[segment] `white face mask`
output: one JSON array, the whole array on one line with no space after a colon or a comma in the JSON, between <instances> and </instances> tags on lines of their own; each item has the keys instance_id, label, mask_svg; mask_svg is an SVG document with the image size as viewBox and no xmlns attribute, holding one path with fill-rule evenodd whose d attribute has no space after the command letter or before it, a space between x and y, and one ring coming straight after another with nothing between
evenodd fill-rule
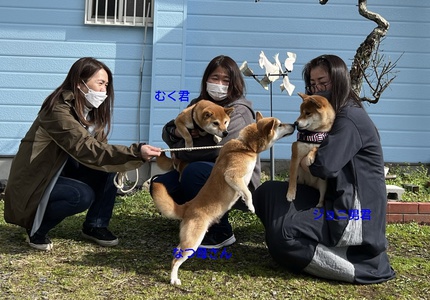
<instances>
[{"instance_id":1,"label":"white face mask","mask_svg":"<svg viewBox=\"0 0 430 300\"><path fill-rule=\"evenodd\" d=\"M107 97L107 96L106 92L97 92L91 89L87 86L83 80L82 81L87 88L89 92L85 93L79 88L83 94L84 94L87 101L92 107L97 108L102 104Z\"/></svg>"},{"instance_id":2,"label":"white face mask","mask_svg":"<svg viewBox=\"0 0 430 300\"><path fill-rule=\"evenodd\" d=\"M216 101L221 101L227 98L228 86L219 84L215 84L207 82L207 91L210 96Z\"/></svg>"}]
</instances>

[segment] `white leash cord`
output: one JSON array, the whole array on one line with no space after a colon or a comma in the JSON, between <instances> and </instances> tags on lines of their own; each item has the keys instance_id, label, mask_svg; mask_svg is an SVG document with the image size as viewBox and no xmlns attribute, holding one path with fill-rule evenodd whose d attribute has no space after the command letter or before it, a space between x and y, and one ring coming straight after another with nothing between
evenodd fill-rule
<instances>
[{"instance_id":1,"label":"white leash cord","mask_svg":"<svg viewBox=\"0 0 430 300\"><path fill-rule=\"evenodd\" d=\"M136 170L136 180L134 184L130 189L126 190L124 190L124 185L128 178L127 172L117 172L113 180L115 187L117 187L120 191L124 193L128 193L134 190L137 185L139 177L138 174L138 167ZM213 149L222 148L222 144L217 146L204 146L198 147L182 148L162 149L161 152L168 152L183 151L204 150L209 149Z\"/></svg>"},{"instance_id":2,"label":"white leash cord","mask_svg":"<svg viewBox=\"0 0 430 300\"><path fill-rule=\"evenodd\" d=\"M167 152L184 151L202 150L211 149L215 149L223 147L221 146L223 145L220 145L216 146L203 146L199 147L181 148L176 148L166 149L162 149L161 152Z\"/></svg>"},{"instance_id":3,"label":"white leash cord","mask_svg":"<svg viewBox=\"0 0 430 300\"><path fill-rule=\"evenodd\" d=\"M124 184L128 179L128 177L127 172L117 172L113 180L115 187L117 187L120 191L124 193L128 193L132 191L137 185L139 177L138 176L138 168L136 168L136 180L134 184L130 189L126 190L124 190Z\"/></svg>"}]
</instances>

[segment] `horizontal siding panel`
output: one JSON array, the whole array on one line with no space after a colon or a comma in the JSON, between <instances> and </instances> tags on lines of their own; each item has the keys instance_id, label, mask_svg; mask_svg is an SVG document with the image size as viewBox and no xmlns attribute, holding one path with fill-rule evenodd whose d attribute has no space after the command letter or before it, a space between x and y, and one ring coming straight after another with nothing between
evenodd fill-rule
<instances>
[{"instance_id":1,"label":"horizontal siding panel","mask_svg":"<svg viewBox=\"0 0 430 300\"><path fill-rule=\"evenodd\" d=\"M1 73L10 71L16 73L37 73L62 74L66 75L70 68L73 63L77 60L75 57L71 58L67 58L37 57L19 57L19 59L13 56L0 56L0 67Z\"/></svg>"},{"instance_id":2,"label":"horizontal siding panel","mask_svg":"<svg viewBox=\"0 0 430 300\"><path fill-rule=\"evenodd\" d=\"M9 24L20 24L29 20L32 20L33 24L52 25L72 26L84 23L84 11L78 10L70 10L50 8L7 8L3 7L0 11L0 17L2 22Z\"/></svg>"},{"instance_id":3,"label":"horizontal siding panel","mask_svg":"<svg viewBox=\"0 0 430 300\"><path fill-rule=\"evenodd\" d=\"M402 147L406 145L412 146L419 148L425 148L430 150L430 132L424 132L407 131L407 130L395 132L393 131L385 131L380 129L381 139L382 144L383 142L384 148L391 147Z\"/></svg>"},{"instance_id":4,"label":"horizontal siding panel","mask_svg":"<svg viewBox=\"0 0 430 300\"><path fill-rule=\"evenodd\" d=\"M0 120L0 130L2 137L3 137L10 142L14 141L19 143L22 138L23 138L30 127L32 123L33 122L26 122L14 121L13 123Z\"/></svg>"},{"instance_id":5,"label":"horizontal siding panel","mask_svg":"<svg viewBox=\"0 0 430 300\"><path fill-rule=\"evenodd\" d=\"M51 93L53 93L51 89L42 90L30 89L3 89L3 87L0 91L0 97L4 100L0 102L0 108L7 106L24 106L41 105L46 97ZM0 118L2 115L1 108L0 110Z\"/></svg>"},{"instance_id":6,"label":"horizontal siding panel","mask_svg":"<svg viewBox=\"0 0 430 300\"><path fill-rule=\"evenodd\" d=\"M159 28L158 31L158 37L160 42L174 44L181 44L183 40L183 29L181 28L174 28L168 27L170 28Z\"/></svg>"},{"instance_id":7,"label":"horizontal siding panel","mask_svg":"<svg viewBox=\"0 0 430 300\"><path fill-rule=\"evenodd\" d=\"M73 10L77 9L77 5L72 1L68 1L60 2L57 0L48 0L40 1L36 2L32 0L21 0L19 1L4 1L1 5L2 7L6 8L14 8L19 9L23 8L24 9L28 8L37 9L51 9L55 7L61 6L62 9L67 10ZM83 6L83 4L79 6ZM82 3L84 3L83 0Z\"/></svg>"},{"instance_id":8,"label":"horizontal siding panel","mask_svg":"<svg viewBox=\"0 0 430 300\"><path fill-rule=\"evenodd\" d=\"M0 39L0 43L4 43L1 40L5 39L6 40L35 40L58 41L64 41L66 38L66 31L62 29L51 28L52 26L36 29L34 27L30 28L20 25L13 25L13 26L2 24L2 30L0 30ZM0 15L1 18L1 12Z\"/></svg>"},{"instance_id":9,"label":"horizontal siding panel","mask_svg":"<svg viewBox=\"0 0 430 300\"><path fill-rule=\"evenodd\" d=\"M410 146L406 146L400 147L399 146L393 147L384 147L384 162L409 163L424 163L428 164L430 160L430 148L419 148L412 145L408 145Z\"/></svg>"},{"instance_id":10,"label":"horizontal siding panel","mask_svg":"<svg viewBox=\"0 0 430 300\"><path fill-rule=\"evenodd\" d=\"M104 43L88 42L66 42L36 41L29 42L25 41L3 40L0 49L0 56L14 56L16 55L30 57L32 56L37 57L73 57L77 58L81 57L90 56L96 57L104 61L105 58L111 58L115 57L117 48L115 43L109 42ZM17 48L20 51L17 53Z\"/></svg>"},{"instance_id":11,"label":"horizontal siding panel","mask_svg":"<svg viewBox=\"0 0 430 300\"><path fill-rule=\"evenodd\" d=\"M372 115L377 114L388 115L392 115L396 116L400 114L408 117L421 116L428 116L430 111L430 99L424 100L409 99L399 100L394 100L382 99L376 104L371 105L366 108L367 112Z\"/></svg>"},{"instance_id":12,"label":"horizontal siding panel","mask_svg":"<svg viewBox=\"0 0 430 300\"><path fill-rule=\"evenodd\" d=\"M19 123L26 122L33 122L33 121L36 117L40 109L40 106L24 106L22 105L18 107L7 106L1 105L0 121L3 122Z\"/></svg>"},{"instance_id":13,"label":"horizontal siding panel","mask_svg":"<svg viewBox=\"0 0 430 300\"><path fill-rule=\"evenodd\" d=\"M111 131L111 135L109 139L112 143L112 139L116 140L120 139L123 140L125 145L129 144L130 143L137 142L139 141L138 132L138 128L139 126L136 121L134 124L117 124L113 126ZM124 142L126 141L131 141L128 143Z\"/></svg>"},{"instance_id":14,"label":"horizontal siding panel","mask_svg":"<svg viewBox=\"0 0 430 300\"><path fill-rule=\"evenodd\" d=\"M166 12L164 11L160 11L157 16L158 20L157 24L159 28L171 28L182 27L182 24L184 20L183 17L183 12L171 11Z\"/></svg>"}]
</instances>

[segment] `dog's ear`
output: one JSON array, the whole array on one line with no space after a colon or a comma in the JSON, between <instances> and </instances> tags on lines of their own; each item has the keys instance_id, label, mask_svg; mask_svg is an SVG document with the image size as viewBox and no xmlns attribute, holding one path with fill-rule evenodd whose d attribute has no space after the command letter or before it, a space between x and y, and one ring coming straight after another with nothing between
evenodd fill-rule
<instances>
[{"instance_id":1,"label":"dog's ear","mask_svg":"<svg viewBox=\"0 0 430 300\"><path fill-rule=\"evenodd\" d=\"M263 118L263 116L258 110L256 113L256 122L257 122Z\"/></svg>"},{"instance_id":2,"label":"dog's ear","mask_svg":"<svg viewBox=\"0 0 430 300\"><path fill-rule=\"evenodd\" d=\"M233 107L228 107L230 108L224 108L225 113L229 116L230 116L234 109Z\"/></svg>"},{"instance_id":3,"label":"dog's ear","mask_svg":"<svg viewBox=\"0 0 430 300\"><path fill-rule=\"evenodd\" d=\"M317 108L318 109L322 108L322 106L323 106L321 102L317 100L313 97L311 97L313 96L309 97L308 101L309 101L314 104Z\"/></svg>"},{"instance_id":4,"label":"dog's ear","mask_svg":"<svg viewBox=\"0 0 430 300\"><path fill-rule=\"evenodd\" d=\"M204 111L203 118L206 119L210 118L213 114L214 113L210 110L206 109Z\"/></svg>"},{"instance_id":5,"label":"dog's ear","mask_svg":"<svg viewBox=\"0 0 430 300\"><path fill-rule=\"evenodd\" d=\"M308 95L298 92L297 94L301 97L303 101L304 101L307 96L308 98Z\"/></svg>"},{"instance_id":6,"label":"dog's ear","mask_svg":"<svg viewBox=\"0 0 430 300\"><path fill-rule=\"evenodd\" d=\"M274 119L272 118L268 123L264 124L264 127L262 128L264 135L265 135L269 136L273 134L273 131L277 128L275 128L277 124L276 119Z\"/></svg>"}]
</instances>

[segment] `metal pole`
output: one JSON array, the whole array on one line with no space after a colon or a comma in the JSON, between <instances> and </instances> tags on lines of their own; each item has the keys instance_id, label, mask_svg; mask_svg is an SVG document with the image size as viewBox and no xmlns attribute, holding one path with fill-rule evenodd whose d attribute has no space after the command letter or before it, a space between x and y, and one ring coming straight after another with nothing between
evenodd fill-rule
<instances>
[{"instance_id":1,"label":"metal pole","mask_svg":"<svg viewBox=\"0 0 430 300\"><path fill-rule=\"evenodd\" d=\"M270 177L273 182L275 176L275 172L274 153L274 144L270 149ZM270 116L273 117L273 109L272 100L273 102L272 82L270 82Z\"/></svg>"}]
</instances>

